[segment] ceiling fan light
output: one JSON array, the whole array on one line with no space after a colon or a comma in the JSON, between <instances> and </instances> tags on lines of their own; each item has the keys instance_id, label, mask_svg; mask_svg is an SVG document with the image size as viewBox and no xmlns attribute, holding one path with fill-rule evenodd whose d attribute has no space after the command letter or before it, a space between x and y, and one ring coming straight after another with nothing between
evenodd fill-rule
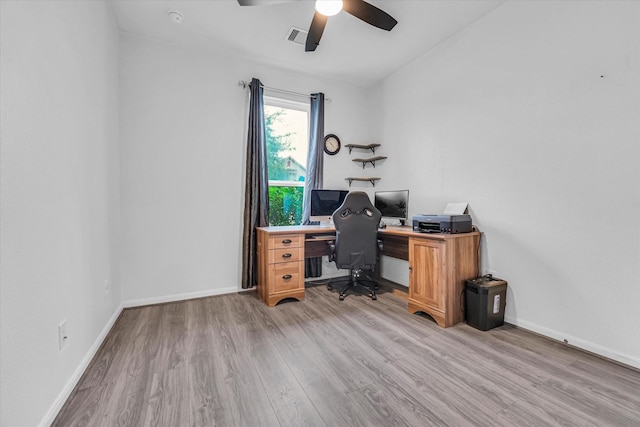
<instances>
[{"instance_id":1,"label":"ceiling fan light","mask_svg":"<svg viewBox=\"0 0 640 427\"><path fill-rule=\"evenodd\" d=\"M326 16L332 16L338 14L342 10L343 6L343 0L316 0L315 9L320 13Z\"/></svg>"}]
</instances>

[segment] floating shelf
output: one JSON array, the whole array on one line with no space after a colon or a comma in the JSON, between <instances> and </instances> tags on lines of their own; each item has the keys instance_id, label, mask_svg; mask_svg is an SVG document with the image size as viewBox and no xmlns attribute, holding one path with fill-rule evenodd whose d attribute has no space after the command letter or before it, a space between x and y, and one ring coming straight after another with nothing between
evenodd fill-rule
<instances>
[{"instance_id":1,"label":"floating shelf","mask_svg":"<svg viewBox=\"0 0 640 427\"><path fill-rule=\"evenodd\" d=\"M375 188L375 182L381 179L382 178L376 177L349 177L345 178L349 183L350 187L353 181L357 181L370 182Z\"/></svg>"},{"instance_id":2,"label":"floating shelf","mask_svg":"<svg viewBox=\"0 0 640 427\"><path fill-rule=\"evenodd\" d=\"M356 162L362 162L362 166L364 170L366 163L371 163L374 168L375 168L375 162L381 160L387 159L387 157L385 156L374 156L376 157L368 158L356 158L351 161Z\"/></svg>"},{"instance_id":3,"label":"floating shelf","mask_svg":"<svg viewBox=\"0 0 640 427\"><path fill-rule=\"evenodd\" d=\"M351 154L353 148L362 149L367 149L371 150L374 155L375 153L375 149L381 145L382 144L370 144L366 145L352 144L348 144L344 145L349 149L349 154Z\"/></svg>"}]
</instances>

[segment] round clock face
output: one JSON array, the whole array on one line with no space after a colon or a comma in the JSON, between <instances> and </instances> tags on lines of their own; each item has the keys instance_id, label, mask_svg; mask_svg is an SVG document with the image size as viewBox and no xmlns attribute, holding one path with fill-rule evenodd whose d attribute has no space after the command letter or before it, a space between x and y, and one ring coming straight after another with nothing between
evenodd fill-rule
<instances>
[{"instance_id":1,"label":"round clock face","mask_svg":"<svg viewBox=\"0 0 640 427\"><path fill-rule=\"evenodd\" d=\"M330 155L334 155L338 153L341 147L341 144L339 139L336 135L332 134L328 134L324 140L324 152Z\"/></svg>"}]
</instances>

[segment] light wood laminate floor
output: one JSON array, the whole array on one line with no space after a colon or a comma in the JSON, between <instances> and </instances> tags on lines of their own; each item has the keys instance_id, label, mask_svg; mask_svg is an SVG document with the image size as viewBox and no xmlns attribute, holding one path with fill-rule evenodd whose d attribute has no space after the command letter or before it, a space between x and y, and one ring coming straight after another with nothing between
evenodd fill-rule
<instances>
[{"instance_id":1,"label":"light wood laminate floor","mask_svg":"<svg viewBox=\"0 0 640 427\"><path fill-rule=\"evenodd\" d=\"M447 329L439 328L429 317L407 313L407 302L389 293L379 293L377 302L360 295L350 295L341 303L336 293L321 286L308 288L305 302L286 302L270 309L258 300L254 291L125 310L53 424L57 426L468 426L640 426L640 372L604 360L509 325L483 332L463 324Z\"/></svg>"}]
</instances>

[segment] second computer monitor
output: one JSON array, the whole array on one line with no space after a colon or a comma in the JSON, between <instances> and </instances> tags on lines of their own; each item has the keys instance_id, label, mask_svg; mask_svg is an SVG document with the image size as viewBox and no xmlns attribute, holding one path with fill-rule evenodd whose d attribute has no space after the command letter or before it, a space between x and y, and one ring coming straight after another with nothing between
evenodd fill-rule
<instances>
[{"instance_id":1,"label":"second computer monitor","mask_svg":"<svg viewBox=\"0 0 640 427\"><path fill-rule=\"evenodd\" d=\"M395 191L376 191L374 197L374 205L381 213L383 218L399 220L400 224L404 225L408 215L408 206L409 190L397 190Z\"/></svg>"}]
</instances>

